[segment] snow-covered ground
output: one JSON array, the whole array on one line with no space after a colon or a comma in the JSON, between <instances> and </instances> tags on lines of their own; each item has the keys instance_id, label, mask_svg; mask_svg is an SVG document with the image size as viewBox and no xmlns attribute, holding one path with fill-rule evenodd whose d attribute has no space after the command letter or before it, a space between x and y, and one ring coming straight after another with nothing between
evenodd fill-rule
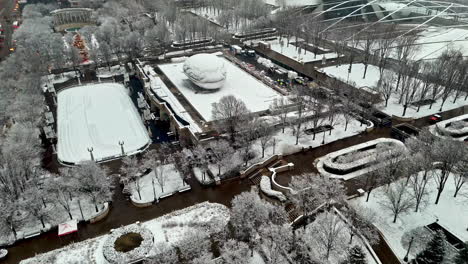
<instances>
[{"instance_id":1,"label":"snow-covered ground","mask_svg":"<svg viewBox=\"0 0 468 264\"><path fill-rule=\"evenodd\" d=\"M434 59L441 55L445 51L450 47L453 48L458 49L465 55L463 56L468 56L468 30L460 28L451 28L433 27L429 27L422 32L421 32L418 40L416 41L419 45L418 51L414 59L417 60L424 59L422 60Z\"/></svg>"},{"instance_id":2,"label":"snow-covered ground","mask_svg":"<svg viewBox=\"0 0 468 264\"><path fill-rule=\"evenodd\" d=\"M22 210L20 215L16 216L21 223L19 227L16 227L17 235L17 239L21 239L38 233L42 230L48 230L60 224L70 220L68 213L65 209L58 204L55 205L47 204L49 208L49 218L44 220L47 227L43 228L39 220ZM73 219L80 221L83 220L88 220L100 214L108 208L108 203L98 205L98 212L95 211L94 205L90 199L86 197L79 197L83 212L83 218L81 215L77 197L74 197L70 204L70 209ZM12 232L2 232L0 235L0 244L11 244L15 239Z\"/></svg>"},{"instance_id":3,"label":"snow-covered ground","mask_svg":"<svg viewBox=\"0 0 468 264\"><path fill-rule=\"evenodd\" d=\"M139 203L143 203L154 202L156 194L156 200L163 196L169 195L182 189L189 188L191 187L184 182L179 172L175 169L174 164L168 164L163 166L162 171L164 176L163 187L161 187L156 179L153 171L147 174L140 179L140 183L141 189L140 188L141 200L134 183L130 183L131 199ZM153 185L152 180L154 180L154 193L153 190Z\"/></svg>"},{"instance_id":4,"label":"snow-covered ground","mask_svg":"<svg viewBox=\"0 0 468 264\"><path fill-rule=\"evenodd\" d=\"M292 44L291 43L287 44L287 39L283 38L281 41L278 39L272 41L268 41L270 44L272 50L298 62L303 63L321 61L324 59L331 59L338 58L338 54L333 52L315 55L314 53L298 47ZM290 42L296 41L294 37L291 37L289 41Z\"/></svg>"},{"instance_id":5,"label":"snow-covered ground","mask_svg":"<svg viewBox=\"0 0 468 264\"><path fill-rule=\"evenodd\" d=\"M419 33L419 37L416 41L416 52L413 58L415 60L431 60L435 59L448 49L453 48L461 51L464 56L468 56L468 30L461 28L437 27L429 27L425 28L421 27L419 29L424 29ZM390 57L397 58L396 43L391 48ZM364 49L364 43L360 43L357 48ZM402 31L401 34L403 34L407 31ZM378 49L377 45L374 49Z\"/></svg>"},{"instance_id":6,"label":"snow-covered ground","mask_svg":"<svg viewBox=\"0 0 468 264\"><path fill-rule=\"evenodd\" d=\"M377 66L369 65L367 71L366 78L363 78L364 68L364 64L360 63L356 64L353 64L351 72L348 79L348 74L349 64L345 64L337 66L332 66L318 69L328 75L344 81L345 82L354 83L358 89L374 89L376 86L380 78L380 72ZM440 99L435 101L431 109L429 109L430 105L421 106L419 113L416 106L412 105L408 107L404 117L419 118L433 114L438 113L440 108L441 101ZM386 108L383 102L377 107L383 112L389 115L395 115L393 116L403 117L403 105L398 103L399 97L397 93L393 93L390 98ZM454 109L468 104L468 101L464 101L464 94L457 99L456 103L453 103L453 96L450 96L446 101L443 107L443 111Z\"/></svg>"},{"instance_id":7,"label":"snow-covered ground","mask_svg":"<svg viewBox=\"0 0 468 264\"><path fill-rule=\"evenodd\" d=\"M463 141L468 138L468 135L456 137L451 136L454 134L462 135L468 133L468 114L467 114L445 120L438 123L430 126L429 129L431 133L440 137L446 138L450 138L459 141ZM450 124L450 126L447 125Z\"/></svg>"},{"instance_id":8,"label":"snow-covered ground","mask_svg":"<svg viewBox=\"0 0 468 264\"><path fill-rule=\"evenodd\" d=\"M152 249L149 253L149 257L155 254L156 248L162 244L169 245L169 246L186 239L190 239L191 230L199 230L208 235L221 231L230 219L229 210L226 206L220 204L204 202L169 214L143 223L142 226L149 229L154 235L154 245ZM109 235L104 235L99 237L87 240L28 259L20 262L24 264L48 264L52 263L57 264L84 263L107 264L108 262L104 259L102 251L104 242Z\"/></svg>"},{"instance_id":9,"label":"snow-covered ground","mask_svg":"<svg viewBox=\"0 0 468 264\"><path fill-rule=\"evenodd\" d=\"M89 148L93 149L92 153L96 161L120 156L122 152L119 142L123 141L125 154L129 155L139 151L150 143L150 139L138 113L128 94L128 90L123 85L115 83L100 83L80 86L67 89L58 93L58 105L57 112L58 126L57 133L58 137L57 150L59 160L63 162L76 163L91 159Z\"/></svg>"},{"instance_id":10,"label":"snow-covered ground","mask_svg":"<svg viewBox=\"0 0 468 264\"><path fill-rule=\"evenodd\" d=\"M314 141L312 134L306 134L303 130L301 133L302 135L299 139L298 145L296 145L296 137L292 128L288 126L283 134L281 128L274 132L274 139L275 146L273 146L273 139L265 150L265 157L267 158L275 154L280 154L287 155L301 150L302 148L315 147L321 146L324 138L324 133L317 133ZM350 120L346 131L344 130L345 126L345 121L343 115L338 115L336 119L336 123L333 124L334 129L332 131L331 135L329 135L329 131L325 132L325 144L344 138L350 137L356 135L365 131L368 127L364 123L361 127L361 122L355 119ZM257 155L261 157L261 146L258 140L253 148ZM326 117L319 122L320 125L329 124ZM313 126L309 124L305 124L302 129L305 130Z\"/></svg>"},{"instance_id":11,"label":"snow-covered ground","mask_svg":"<svg viewBox=\"0 0 468 264\"><path fill-rule=\"evenodd\" d=\"M453 182L453 176L451 175L448 180L442 194L438 205L434 204L437 192L437 186L432 178L430 178L427 187L428 192L427 199L427 206L423 208L418 213L412 210L408 213L400 215L396 223L392 223L393 215L391 211L382 205L382 201L385 200L384 194L386 187L384 186L378 188L372 192L369 202L365 202L366 196L359 197L348 202L352 205L360 209L370 210L375 213L376 217L374 221L375 226L381 231L391 247L395 252L397 256L401 259L406 255L408 244L402 244L402 240L409 241L408 232L435 222L439 224L463 241L468 241L467 222L468 224L468 191L466 187L462 189L456 198L453 197L455 189ZM417 254L416 250L411 250L410 256ZM408 186L408 195L411 195L412 189ZM401 180L406 182L406 179ZM416 238L415 243L418 242Z\"/></svg>"},{"instance_id":12,"label":"snow-covered ground","mask_svg":"<svg viewBox=\"0 0 468 264\"><path fill-rule=\"evenodd\" d=\"M267 110L274 99L282 96L277 92L242 70L232 63L223 58L227 74L225 83L223 87L216 91L204 91L194 85L183 72L183 63L175 63L160 65L158 66L162 71L206 121L212 121L212 103L216 103L224 96L233 95L244 102L249 110L253 112L257 112Z\"/></svg>"}]
</instances>

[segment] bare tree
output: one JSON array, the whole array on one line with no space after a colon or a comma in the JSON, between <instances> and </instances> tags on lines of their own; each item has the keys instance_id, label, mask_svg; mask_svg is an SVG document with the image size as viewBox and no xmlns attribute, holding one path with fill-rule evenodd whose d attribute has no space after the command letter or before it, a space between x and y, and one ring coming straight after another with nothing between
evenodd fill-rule
<instances>
[{"instance_id":1,"label":"bare tree","mask_svg":"<svg viewBox=\"0 0 468 264\"><path fill-rule=\"evenodd\" d=\"M393 223L395 223L397 219L400 214L408 212L414 206L414 202L411 196L409 195L405 181L401 180L386 187L386 189L383 194L385 199L381 203L384 207L390 210L393 214Z\"/></svg>"},{"instance_id":2,"label":"bare tree","mask_svg":"<svg viewBox=\"0 0 468 264\"><path fill-rule=\"evenodd\" d=\"M277 263L282 263L282 261L292 249L292 228L289 224L279 225L264 224L260 228L259 232L264 250L262 251L266 253L268 263L274 264Z\"/></svg>"},{"instance_id":3,"label":"bare tree","mask_svg":"<svg viewBox=\"0 0 468 264\"><path fill-rule=\"evenodd\" d=\"M340 202L345 200L345 193L343 185L340 181L323 177L313 173L308 173L293 177L289 186L294 190L294 191L289 194L289 198L303 210L303 215L306 217L313 211L322 204L330 204L333 202Z\"/></svg>"},{"instance_id":4,"label":"bare tree","mask_svg":"<svg viewBox=\"0 0 468 264\"><path fill-rule=\"evenodd\" d=\"M77 167L73 169L73 176L77 179L79 186L78 188L79 192L89 197L94 204L96 213L99 211L98 206L99 202L100 203L106 202L111 200L111 189L113 185L112 181L108 177L108 173L106 169L101 167L97 164L91 161L88 161L81 164Z\"/></svg>"},{"instance_id":5,"label":"bare tree","mask_svg":"<svg viewBox=\"0 0 468 264\"><path fill-rule=\"evenodd\" d=\"M465 154L462 154L462 159L458 161L456 165L455 166L453 175L455 187L455 191L454 196L455 198L459 192L462 188L467 181L468 183L468 151L466 151L466 147L464 150Z\"/></svg>"},{"instance_id":6,"label":"bare tree","mask_svg":"<svg viewBox=\"0 0 468 264\"><path fill-rule=\"evenodd\" d=\"M120 170L122 174L121 177L126 185L127 184L133 183L134 187L138 194L140 200L142 199L141 194L142 187L141 184L142 172L143 174L142 168L142 164L141 164L136 156L127 156L121 161L123 161L123 165Z\"/></svg>"},{"instance_id":7,"label":"bare tree","mask_svg":"<svg viewBox=\"0 0 468 264\"><path fill-rule=\"evenodd\" d=\"M249 253L249 247L246 243L239 241L234 240L232 239L228 239L230 240L226 241L221 249L221 263L226 264L242 264L246 263L250 260Z\"/></svg>"},{"instance_id":8,"label":"bare tree","mask_svg":"<svg viewBox=\"0 0 468 264\"><path fill-rule=\"evenodd\" d=\"M320 258L328 260L332 252L337 252L340 256L345 249L347 238L344 237L345 232L344 231L345 225L341 219L337 215L327 211L316 216L315 221L308 226L306 230L306 233L309 238L309 243L313 244L315 249L320 256Z\"/></svg>"},{"instance_id":9,"label":"bare tree","mask_svg":"<svg viewBox=\"0 0 468 264\"><path fill-rule=\"evenodd\" d=\"M262 158L266 157L265 156L265 151L266 149L270 144L273 138L273 131L269 124L265 121L261 120L257 122L255 134L256 134L256 139L257 137L262 150Z\"/></svg>"},{"instance_id":10,"label":"bare tree","mask_svg":"<svg viewBox=\"0 0 468 264\"><path fill-rule=\"evenodd\" d=\"M232 163L232 157L234 153L234 150L227 141L223 140L219 140L217 141L211 141L208 145L208 154L210 158L216 165L218 169L218 176L222 175L221 174L222 168L228 167L229 163Z\"/></svg>"},{"instance_id":11,"label":"bare tree","mask_svg":"<svg viewBox=\"0 0 468 264\"><path fill-rule=\"evenodd\" d=\"M275 98L273 102L270 107L271 111L279 117L282 129L282 133L284 133L286 127L289 119L288 117L289 109L289 104L286 98L282 97L280 98Z\"/></svg>"},{"instance_id":12,"label":"bare tree","mask_svg":"<svg viewBox=\"0 0 468 264\"><path fill-rule=\"evenodd\" d=\"M434 150L434 159L439 162L439 166L438 164L439 171L433 175L437 185L437 195L436 199L435 204L438 204L441 195L444 190L447 181L450 175L454 170L455 167L460 160L466 159L466 156L464 156L464 149L459 147L458 142L448 139L440 139L436 140L433 146Z\"/></svg>"},{"instance_id":13,"label":"bare tree","mask_svg":"<svg viewBox=\"0 0 468 264\"><path fill-rule=\"evenodd\" d=\"M284 210L279 210L280 208L261 199L255 189L249 192L244 192L234 197L231 203L232 205L230 222L234 228L234 236L238 239L247 243L248 244L252 254L260 226L270 223L280 225L285 223L287 218Z\"/></svg>"},{"instance_id":14,"label":"bare tree","mask_svg":"<svg viewBox=\"0 0 468 264\"><path fill-rule=\"evenodd\" d=\"M232 95L228 95L221 98L219 102L213 103L212 110L212 117L215 121L215 124L220 131L225 131L228 133L231 140L233 143L235 140L235 134L241 129L243 129L243 124L250 114L250 112L243 101L239 99Z\"/></svg>"}]
</instances>

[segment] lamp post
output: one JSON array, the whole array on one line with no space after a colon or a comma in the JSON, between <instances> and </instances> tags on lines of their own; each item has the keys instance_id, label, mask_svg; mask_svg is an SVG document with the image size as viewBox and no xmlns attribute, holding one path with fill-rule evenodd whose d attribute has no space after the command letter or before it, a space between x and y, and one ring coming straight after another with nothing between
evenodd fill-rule
<instances>
[{"instance_id":1,"label":"lamp post","mask_svg":"<svg viewBox=\"0 0 468 264\"><path fill-rule=\"evenodd\" d=\"M406 262L408 262L408 258L412 245L414 238L414 236L412 236L409 243L407 252L403 260Z\"/></svg>"},{"instance_id":2,"label":"lamp post","mask_svg":"<svg viewBox=\"0 0 468 264\"><path fill-rule=\"evenodd\" d=\"M90 154L91 160L94 161L93 151L93 147L91 147L87 148L87 149Z\"/></svg>"},{"instance_id":3,"label":"lamp post","mask_svg":"<svg viewBox=\"0 0 468 264\"><path fill-rule=\"evenodd\" d=\"M154 182L154 178L152 178L152 186L154 198L154 202L156 203L156 195Z\"/></svg>"},{"instance_id":4,"label":"lamp post","mask_svg":"<svg viewBox=\"0 0 468 264\"><path fill-rule=\"evenodd\" d=\"M120 145L121 149L121 155L124 156L125 155L124 146L124 141L119 141L118 144Z\"/></svg>"}]
</instances>

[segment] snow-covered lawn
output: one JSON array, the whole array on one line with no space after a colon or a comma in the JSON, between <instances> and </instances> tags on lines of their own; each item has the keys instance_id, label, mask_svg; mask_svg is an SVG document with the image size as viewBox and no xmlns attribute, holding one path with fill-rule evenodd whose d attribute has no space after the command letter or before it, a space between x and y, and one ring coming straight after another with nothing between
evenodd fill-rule
<instances>
[{"instance_id":1,"label":"snow-covered lawn","mask_svg":"<svg viewBox=\"0 0 468 264\"><path fill-rule=\"evenodd\" d=\"M199 230L208 235L221 231L230 219L229 210L226 206L220 204L204 202L169 214L143 223L142 226L149 229L154 235L154 245L148 256L150 257L155 254L156 248L162 244L169 245L173 245L179 241L187 239L191 239L190 236L192 230ZM104 243L109 235L104 235L99 237L83 241L69 246L36 256L32 258L22 261L23 264L44 264L53 263L58 264L81 263L88 263L105 264L109 263L104 258L102 252Z\"/></svg>"},{"instance_id":2,"label":"snow-covered lawn","mask_svg":"<svg viewBox=\"0 0 468 264\"><path fill-rule=\"evenodd\" d=\"M468 191L466 187L462 189L456 198L453 197L455 190L455 186L453 182L453 176L451 175L448 180L442 194L438 205L434 204L437 192L437 186L434 180L430 177L427 187L428 192L427 199L427 206L423 208L417 213L412 210L409 213L400 215L396 223L392 223L393 219L393 213L381 204L385 198L384 193L387 187L383 186L378 188L372 192L369 202L365 202L366 198L364 195L348 202L353 206L357 206L360 210L364 209L373 211L376 217L374 221L375 226L381 231L395 253L401 260L405 255L407 250L408 232L435 222L439 224L463 241L468 241ZM411 186L408 186L408 196L412 193ZM412 250L410 255L413 256L419 252ZM406 243L402 245L402 238ZM406 179L401 180L406 182ZM419 242L415 240L415 243Z\"/></svg>"},{"instance_id":3,"label":"snow-covered lawn","mask_svg":"<svg viewBox=\"0 0 468 264\"><path fill-rule=\"evenodd\" d=\"M450 47L458 49L466 56L468 55L468 30L460 28L451 28L433 27L429 27L422 32L421 32L418 40L416 41L419 45L419 49L415 57L415 60L425 59L424 60L437 58L439 56Z\"/></svg>"},{"instance_id":4,"label":"snow-covered lawn","mask_svg":"<svg viewBox=\"0 0 468 264\"><path fill-rule=\"evenodd\" d=\"M46 231L59 224L70 220L68 213L65 209L58 204L54 206L53 204L46 204L49 208L49 217L45 219L46 228L43 228L41 222L36 218L30 215L26 211L21 211L21 216L16 216L16 219L20 222L19 227L16 227L17 235L17 239L19 239L40 233L42 230ZM82 218L78 203L78 199L74 197L70 204L70 209L73 219L80 221L83 220L88 220L95 217L108 208L108 203L98 205L98 212L95 211L95 207L91 200L85 197L81 197L80 200L83 211L83 216ZM2 232L0 235L0 244L11 244L15 239L12 232Z\"/></svg>"},{"instance_id":5,"label":"snow-covered lawn","mask_svg":"<svg viewBox=\"0 0 468 264\"><path fill-rule=\"evenodd\" d=\"M162 170L165 176L164 177L163 187L161 187L156 179L153 171L145 175L140 179L140 183L141 189L140 188L141 200L134 183L130 183L131 199L138 203L143 203L154 202L156 193L156 200L163 196L167 196L186 188L190 189L189 185L183 181L182 177L179 172L175 169L174 164L168 164L163 166ZM153 185L152 180L154 180L154 193L153 190Z\"/></svg>"},{"instance_id":6,"label":"snow-covered lawn","mask_svg":"<svg viewBox=\"0 0 468 264\"><path fill-rule=\"evenodd\" d=\"M468 30L461 28L428 27L419 33L419 37L416 41L416 52L413 59L416 60L430 60L435 59L441 55L445 51L450 48L453 48L461 51L464 56L468 56ZM390 57L397 58L396 43L390 48ZM363 49L365 44L363 42L358 45L358 48ZM403 30L401 34L406 33ZM378 49L377 45L374 49ZM418 28L423 30L423 27Z\"/></svg>"},{"instance_id":7,"label":"snow-covered lawn","mask_svg":"<svg viewBox=\"0 0 468 264\"><path fill-rule=\"evenodd\" d=\"M397 93L393 93L390 98L386 108L384 103L379 104L378 107L381 111L387 114L402 117L419 118L433 114L438 113L440 108L441 100L437 99L430 110L429 105L421 106L419 113L416 106L410 105L407 109L405 116L403 116L403 105L398 103L399 97ZM349 75L349 84L354 83L358 89L372 90L377 84L380 78L380 72L377 66L369 65L367 71L366 78L363 78L364 68L364 64L360 63L356 64L353 64L351 73ZM328 75L344 81L348 80L348 75L349 63L337 66L332 66L318 69ZM456 103L453 103L453 96L450 96L446 101L443 107L443 111L447 111L453 109L466 105L468 105L468 101L464 101L464 94L457 99Z\"/></svg>"},{"instance_id":8,"label":"snow-covered lawn","mask_svg":"<svg viewBox=\"0 0 468 264\"><path fill-rule=\"evenodd\" d=\"M281 154L285 155L297 152L304 148L321 146L324 138L324 132L317 133L314 141L313 134L307 134L303 131L313 126L309 124L304 124L302 128L301 136L299 139L298 145L296 145L296 137L292 128L287 126L283 134L281 128L274 132L274 138L266 148L265 155L267 158L275 154ZM332 124L334 128L330 136L328 131L325 132L325 144L344 138L359 134L365 131L368 127L364 123L361 127L361 122L355 119L350 120L346 131L344 130L345 126L344 116L340 115L336 117L336 123ZM259 141L257 141L252 149L261 157L261 146ZM328 123L326 118L318 122L322 125L328 124ZM274 141L275 146L272 145Z\"/></svg>"},{"instance_id":9,"label":"snow-covered lawn","mask_svg":"<svg viewBox=\"0 0 468 264\"><path fill-rule=\"evenodd\" d=\"M467 114L445 120L438 123L430 126L429 129L431 133L440 137L449 138L459 141L463 141L468 138L468 114ZM454 138L453 135L458 135Z\"/></svg>"},{"instance_id":10,"label":"snow-covered lawn","mask_svg":"<svg viewBox=\"0 0 468 264\"><path fill-rule=\"evenodd\" d=\"M212 121L212 103L218 102L222 96L233 95L244 102L249 110L253 112L257 112L267 110L274 99L282 96L274 90L239 68L229 61L223 58L227 74L225 83L223 87L216 91L204 91L194 85L183 72L183 67L184 63L175 63L160 65L158 66L162 71L206 121Z\"/></svg>"},{"instance_id":11,"label":"snow-covered lawn","mask_svg":"<svg viewBox=\"0 0 468 264\"><path fill-rule=\"evenodd\" d=\"M375 164L376 155L381 154L382 158L397 154L401 151L405 151L406 149L405 145L399 140L387 138L379 138L363 143L359 144L330 153L316 160L316 167L320 174L332 178L347 180L357 177L387 165L384 163L379 163ZM344 172L349 171L353 172L342 174L336 174L328 171L327 168L330 168ZM375 145L375 149L361 150ZM361 167L367 164L373 164L366 167Z\"/></svg>"},{"instance_id":12,"label":"snow-covered lawn","mask_svg":"<svg viewBox=\"0 0 468 264\"><path fill-rule=\"evenodd\" d=\"M129 96L127 90L123 85L116 83L101 83L80 86L67 89L58 93L58 106L57 111L58 127L57 131L58 139L57 147L58 159L63 162L76 163L91 159L88 149L92 148L93 157L97 161L121 156L122 152L120 142L124 141L124 152L128 155L140 151L151 142L146 129L142 122L139 114Z\"/></svg>"},{"instance_id":13,"label":"snow-covered lawn","mask_svg":"<svg viewBox=\"0 0 468 264\"><path fill-rule=\"evenodd\" d=\"M287 41L288 39L284 38L280 41L279 39L271 41L269 41L272 50L298 62L303 63L321 61L324 59L331 59L338 58L338 54L333 52L315 55L313 52L304 50L303 48L300 49L296 46L290 43L288 46ZM292 42L295 41L295 38L292 38L288 41Z\"/></svg>"}]
</instances>

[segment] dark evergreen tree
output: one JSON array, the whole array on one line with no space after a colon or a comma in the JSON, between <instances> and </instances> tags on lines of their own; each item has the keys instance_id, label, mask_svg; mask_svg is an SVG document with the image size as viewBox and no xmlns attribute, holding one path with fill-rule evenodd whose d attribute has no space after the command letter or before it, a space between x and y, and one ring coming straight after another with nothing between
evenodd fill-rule
<instances>
[{"instance_id":1,"label":"dark evergreen tree","mask_svg":"<svg viewBox=\"0 0 468 264\"><path fill-rule=\"evenodd\" d=\"M342 260L341 264L367 264L366 256L364 252L360 246L356 245L348 250L347 258L343 261Z\"/></svg>"},{"instance_id":2,"label":"dark evergreen tree","mask_svg":"<svg viewBox=\"0 0 468 264\"><path fill-rule=\"evenodd\" d=\"M458 253L455 258L455 264L468 264L468 242L466 242L465 241L464 246Z\"/></svg>"},{"instance_id":3,"label":"dark evergreen tree","mask_svg":"<svg viewBox=\"0 0 468 264\"><path fill-rule=\"evenodd\" d=\"M416 256L416 263L421 264L441 264L444 258L446 251L445 244L446 242L444 233L442 231L438 231L428 243L425 249Z\"/></svg>"}]
</instances>

